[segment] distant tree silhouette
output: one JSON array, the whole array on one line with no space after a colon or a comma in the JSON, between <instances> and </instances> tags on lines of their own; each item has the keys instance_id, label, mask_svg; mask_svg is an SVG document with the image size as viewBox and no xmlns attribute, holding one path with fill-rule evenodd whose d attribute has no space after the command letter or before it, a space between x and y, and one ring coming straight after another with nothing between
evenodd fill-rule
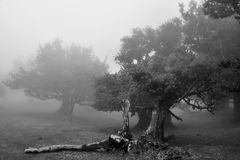
<instances>
[{"instance_id":1,"label":"distant tree silhouette","mask_svg":"<svg viewBox=\"0 0 240 160\"><path fill-rule=\"evenodd\" d=\"M47 43L44 45L39 47L38 53L35 59L31 62L30 66L24 68L24 66L18 68L18 71L11 73L9 78L4 81L5 85L12 89L23 89L26 95L42 100L51 99L55 99L63 102L57 113L65 115L70 118L73 111L74 105L93 98L94 89L92 88L93 81L97 76L103 75L107 68L107 65L92 54L92 49L90 48L81 47L80 45L73 44L68 47L63 47L61 40L56 40L51 43Z\"/></svg>"},{"instance_id":2,"label":"distant tree silhouette","mask_svg":"<svg viewBox=\"0 0 240 160\"><path fill-rule=\"evenodd\" d=\"M0 83L0 98L2 98L5 94L5 89L2 83Z\"/></svg>"}]
</instances>

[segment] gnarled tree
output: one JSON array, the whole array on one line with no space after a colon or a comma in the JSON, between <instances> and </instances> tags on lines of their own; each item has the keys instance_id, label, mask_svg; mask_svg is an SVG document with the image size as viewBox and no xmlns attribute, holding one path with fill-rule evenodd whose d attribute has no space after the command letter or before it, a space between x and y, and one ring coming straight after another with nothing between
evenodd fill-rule
<instances>
[{"instance_id":1,"label":"gnarled tree","mask_svg":"<svg viewBox=\"0 0 240 160\"><path fill-rule=\"evenodd\" d=\"M53 99L60 100L62 104L57 113L71 117L73 110L75 104L80 104L84 101L88 100L93 99L94 88L92 87L93 81L96 77L102 75L106 72L107 66L104 62L102 62L92 54L92 49L79 46L80 45L73 44L68 47L63 47L61 40L55 40L54 42L45 44L44 46L40 46L37 55L28 67L22 66L15 72L11 73L9 78L4 81L4 84L12 89L23 89L26 95L42 100Z\"/></svg>"},{"instance_id":2,"label":"gnarled tree","mask_svg":"<svg viewBox=\"0 0 240 160\"><path fill-rule=\"evenodd\" d=\"M156 137L164 141L167 140L164 134L164 127L167 113L170 113L175 119L181 120L181 118L173 114L170 109L176 106L178 103L183 101L187 104L193 107L193 109L198 109L200 110L205 109L212 113L213 113L214 109L214 104L218 96L218 93L220 88L217 77L219 78L217 68L208 64L190 64L184 68L174 69L168 71L164 73L152 72L139 68L132 71L132 75L135 82L139 84L139 86L146 90L147 93L157 102L157 106L154 113L157 117L155 123L151 124L155 127L150 126L151 129L147 131L148 134L152 134Z\"/></svg>"}]
</instances>

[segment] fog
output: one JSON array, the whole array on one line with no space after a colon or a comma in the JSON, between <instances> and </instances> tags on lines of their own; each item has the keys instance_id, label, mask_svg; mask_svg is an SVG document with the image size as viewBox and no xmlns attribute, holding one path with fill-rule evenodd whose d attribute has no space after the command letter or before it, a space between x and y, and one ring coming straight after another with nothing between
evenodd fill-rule
<instances>
[{"instance_id":1,"label":"fog","mask_svg":"<svg viewBox=\"0 0 240 160\"><path fill-rule=\"evenodd\" d=\"M50 0L24 0L20 1L16 0L2 0L0 3L0 61L0 80L7 78L9 72L13 71L18 66L24 64L36 56L39 45L52 41L58 38L64 41L64 44L77 43L83 46L92 46L94 54L102 60L107 56L107 62L110 72L115 72L119 70L119 66L114 61L114 56L119 52L120 44L120 39L124 36L130 33L133 28L150 26L157 27L168 19L179 15L178 8L179 3L186 3L190 0L172 0L168 1L158 0L154 0L150 3L146 0L126 0L120 1L102 0L104 1L92 0L88 1L82 0ZM30 97L26 97L21 91L11 91L5 88L6 92L5 96L1 100L1 104L12 110L16 107L16 110L27 109L33 111L42 111L45 109L51 111L55 110L59 103L54 101L52 102L44 102ZM38 107L41 103L42 107Z\"/></svg>"},{"instance_id":2,"label":"fog","mask_svg":"<svg viewBox=\"0 0 240 160\"><path fill-rule=\"evenodd\" d=\"M229 159L229 154L236 160L240 158L240 140L239 77L239 39L240 35L239 24L235 15L222 19L213 18L202 10L207 9L198 4L205 2L200 0L193 1L188 0L62 0L0 0L0 159L62 159L74 155L76 159L92 159L110 157L118 157L114 154L93 154L93 158L87 153L58 153L41 157L27 156L23 154L24 149L30 146L41 146L57 144L85 144L104 139L113 133L126 138L117 131L132 131L134 140L143 135L159 140L159 144L168 141L174 147L184 148L192 154L198 153L220 159Z\"/></svg>"},{"instance_id":3,"label":"fog","mask_svg":"<svg viewBox=\"0 0 240 160\"><path fill-rule=\"evenodd\" d=\"M61 39L66 43L78 43L84 46L92 46L93 49L96 55L102 59L107 55L111 71L114 72L119 69L118 65L114 62L113 58L119 50L120 44L120 39L124 36L130 33L133 28L151 26L155 27L172 17L179 15L178 8L178 3L183 2L189 2L189 0L172 0L168 1L160 0L152 0L150 4L147 0L129 0L118 1L104 0L100 1L96 0L40 0L24 0L20 1L16 0L2 0L0 3L0 45L0 62L0 74L7 74L12 68L16 61L23 61L35 56L39 44L43 44L52 41L57 38Z\"/></svg>"},{"instance_id":4,"label":"fog","mask_svg":"<svg viewBox=\"0 0 240 160\"><path fill-rule=\"evenodd\" d=\"M11 71L15 70L17 66L25 65L28 61L34 59L37 54L39 45L58 39L63 40L65 46L74 42L83 46L88 46L92 47L94 54L102 60L107 56L107 63L109 66L109 72L117 72L120 66L114 61L114 57L118 53L121 46L120 39L131 33L132 29L138 27L142 28L147 26L156 27L168 20L179 15L179 3L188 4L190 0L172 0L168 1L160 0L152 0L150 4L148 0L124 0L120 1L104 0L100 1L96 0L90 0L86 1L82 0L24 0L20 1L16 0L1 0L0 3L0 56L0 80L5 79ZM25 96L23 90L10 90L1 84L2 91L1 95L0 104L2 109L6 110L22 112L50 113L54 113L61 104L61 102L56 100L48 100L44 101L31 97ZM78 116L87 118L91 113L92 117L98 117L102 118L107 117L117 121L121 121L121 113L117 112L99 112L88 106L77 106L73 113ZM176 109L175 113L179 115L183 114L181 110ZM134 125L138 117L134 116L132 120Z\"/></svg>"}]
</instances>

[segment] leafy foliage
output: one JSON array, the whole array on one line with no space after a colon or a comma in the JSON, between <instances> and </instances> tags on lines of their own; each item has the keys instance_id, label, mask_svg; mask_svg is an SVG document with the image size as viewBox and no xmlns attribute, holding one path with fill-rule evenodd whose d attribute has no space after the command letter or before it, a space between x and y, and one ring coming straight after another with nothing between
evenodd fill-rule
<instances>
[{"instance_id":1,"label":"leafy foliage","mask_svg":"<svg viewBox=\"0 0 240 160\"><path fill-rule=\"evenodd\" d=\"M95 103L94 107L99 110L106 111L120 111L121 109L121 100L128 97L128 92L130 85L131 82L130 77L124 74L105 74L105 75L99 78L95 81L95 86L96 90L95 94L96 100L95 98Z\"/></svg>"},{"instance_id":2,"label":"leafy foliage","mask_svg":"<svg viewBox=\"0 0 240 160\"><path fill-rule=\"evenodd\" d=\"M126 89L130 98L135 97L135 101L131 100L138 105L153 108L155 104L161 101L162 105L167 107L168 109L180 101L184 101L195 108L206 108L212 111L213 103L208 101L209 97L214 95L216 90L215 90L217 83L216 79L212 79L216 71L216 67L207 62L199 61L199 58L190 46L187 39L192 35L184 35L192 33L184 30L190 25L187 23L183 23L179 18L175 18L165 23L156 29L149 28L139 29L140 28L134 29L131 36L127 36L122 39L122 47L116 58L116 60L122 67L121 73L125 72L127 76L130 76ZM115 83L113 86L117 86L114 91L105 84L105 91L113 102L118 96L114 97L112 93L119 87L118 91L116 95L119 95L123 86L115 84L120 80L115 78ZM205 104L200 106L200 101ZM186 12L181 12L184 14L189 14ZM108 79L103 80L107 83ZM100 95L95 96L100 98ZM193 101L199 104L192 103ZM210 106L212 107L206 107L206 105ZM190 8L194 10L195 8Z\"/></svg>"},{"instance_id":3,"label":"leafy foliage","mask_svg":"<svg viewBox=\"0 0 240 160\"><path fill-rule=\"evenodd\" d=\"M214 18L225 18L230 16L234 16L237 20L240 20L240 0L205 0L203 6L203 10L205 14L209 15Z\"/></svg>"},{"instance_id":4,"label":"leafy foliage","mask_svg":"<svg viewBox=\"0 0 240 160\"><path fill-rule=\"evenodd\" d=\"M185 45L192 51L200 57L205 57L205 59L211 59L213 63L217 63L222 60L233 59L240 56L239 54L240 48L240 40L239 42L240 30L239 23L235 20L233 18L219 19L218 20L210 18L204 15L203 11L201 6L198 6L196 2L192 1L189 5L189 9L186 11L184 11L184 6L182 5L180 6L180 10L184 25L183 26L183 31L185 36L184 41Z\"/></svg>"},{"instance_id":5,"label":"leafy foliage","mask_svg":"<svg viewBox=\"0 0 240 160\"><path fill-rule=\"evenodd\" d=\"M181 18L175 18L168 21L155 29L149 27L141 29L139 28L134 29L131 35L127 36L122 39L122 45L120 51L115 59L122 67L120 73L124 72L129 77L129 81L125 90L131 101L138 105L132 105L136 108L139 105L146 108L159 109L159 116L165 117L166 113L171 113L175 118L180 119L169 110L171 107L175 107L179 102L183 102L188 105L193 107L193 109L206 109L212 113L215 108L215 102L224 96L225 92L224 86L228 85L224 81L227 77L226 70L222 68L218 65L222 60L233 59L239 56L239 42L240 29L236 20L229 18L220 20L216 20L205 16L201 7L196 2L191 1L189 5L189 9L185 11L184 6L180 5ZM111 96L111 101L120 96L122 85L116 85L118 89L118 93L116 97ZM105 92L111 95L111 88L105 87ZM233 84L232 79L227 82ZM135 96L135 101L130 99ZM120 78L115 81L121 81Z\"/></svg>"}]
</instances>

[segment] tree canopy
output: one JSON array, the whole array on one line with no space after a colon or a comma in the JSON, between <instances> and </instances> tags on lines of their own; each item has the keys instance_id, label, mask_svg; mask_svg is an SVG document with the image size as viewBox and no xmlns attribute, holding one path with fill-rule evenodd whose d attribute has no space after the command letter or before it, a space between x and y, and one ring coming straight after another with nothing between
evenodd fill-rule
<instances>
[{"instance_id":1,"label":"tree canopy","mask_svg":"<svg viewBox=\"0 0 240 160\"><path fill-rule=\"evenodd\" d=\"M209 15L214 18L225 18L230 16L234 16L236 19L240 21L240 0L205 0L203 4L203 10L205 14Z\"/></svg>"},{"instance_id":2,"label":"tree canopy","mask_svg":"<svg viewBox=\"0 0 240 160\"><path fill-rule=\"evenodd\" d=\"M231 17L223 19L214 19L206 16L202 10L202 6L197 5L197 3L193 1L189 4L189 8L186 12L183 5L180 6L180 10L181 16L183 20L184 25L183 26L183 32L185 36L184 41L185 45L187 45L192 51L196 53L200 56L205 57L212 60L216 63L220 61L225 60L239 58L240 44L239 38L240 34L240 30L239 23Z\"/></svg>"}]
</instances>

